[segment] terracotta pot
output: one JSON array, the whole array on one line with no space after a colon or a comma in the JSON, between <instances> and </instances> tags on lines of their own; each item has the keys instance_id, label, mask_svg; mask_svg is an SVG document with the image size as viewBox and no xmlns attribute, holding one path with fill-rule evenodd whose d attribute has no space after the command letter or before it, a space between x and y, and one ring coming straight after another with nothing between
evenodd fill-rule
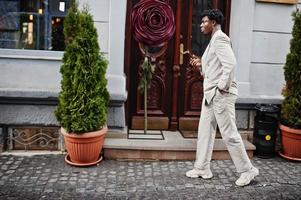
<instances>
[{"instance_id":1,"label":"terracotta pot","mask_svg":"<svg viewBox=\"0 0 301 200\"><path fill-rule=\"evenodd\" d=\"M293 129L288 127L281 124L280 123L279 129L280 127L281 132L282 152L281 151L280 155L288 159L294 160L301 161L301 129Z\"/></svg>"},{"instance_id":2,"label":"terracotta pot","mask_svg":"<svg viewBox=\"0 0 301 200\"><path fill-rule=\"evenodd\" d=\"M100 162L102 158L100 156L101 151L103 146L105 135L107 132L107 126L103 127L105 128L95 131L81 134L67 133L65 129L61 127L61 132L64 136L65 145L68 153L65 158L65 161L69 164L77 166L87 166L94 165Z\"/></svg>"}]
</instances>

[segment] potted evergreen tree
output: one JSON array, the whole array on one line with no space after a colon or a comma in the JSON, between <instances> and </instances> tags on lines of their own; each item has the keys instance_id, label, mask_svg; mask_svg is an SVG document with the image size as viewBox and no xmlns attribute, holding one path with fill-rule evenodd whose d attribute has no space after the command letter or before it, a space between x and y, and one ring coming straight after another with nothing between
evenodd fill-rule
<instances>
[{"instance_id":1,"label":"potted evergreen tree","mask_svg":"<svg viewBox=\"0 0 301 200\"><path fill-rule=\"evenodd\" d=\"M56 117L61 126L61 131L64 136L65 144L68 153L65 158L66 163L78 166L87 166L96 164L101 161L100 155L107 129L106 123L107 117L107 111L109 99L109 94L106 87L107 83L105 76L108 63L100 53L100 49L97 38L97 32L92 17L87 8L82 11L78 11L78 5L74 0L69 10L64 22L64 32L66 44L66 48L63 57L63 63L60 70L62 76L61 85L61 91L58 98L59 100L58 106L55 112Z\"/></svg>"},{"instance_id":2,"label":"potted evergreen tree","mask_svg":"<svg viewBox=\"0 0 301 200\"><path fill-rule=\"evenodd\" d=\"M280 126L281 132L281 136L282 152L279 154L284 157L289 159L301 161L301 13L298 9L292 14L294 23L292 34L293 38L291 39L290 46L290 51L286 58L286 62L284 68L284 73L286 84L284 89L283 94L285 98L282 103L281 112L281 122Z\"/></svg>"}]
</instances>

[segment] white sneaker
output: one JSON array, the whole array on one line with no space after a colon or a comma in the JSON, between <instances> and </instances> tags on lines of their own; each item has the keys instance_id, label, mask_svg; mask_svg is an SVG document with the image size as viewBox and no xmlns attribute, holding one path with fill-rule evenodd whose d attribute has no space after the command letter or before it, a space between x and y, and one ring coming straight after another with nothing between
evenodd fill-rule
<instances>
[{"instance_id":1,"label":"white sneaker","mask_svg":"<svg viewBox=\"0 0 301 200\"><path fill-rule=\"evenodd\" d=\"M210 169L206 170L200 170L195 168L186 172L186 176L192 178L196 178L200 177L204 179L209 179L213 177L213 175Z\"/></svg>"},{"instance_id":2,"label":"white sneaker","mask_svg":"<svg viewBox=\"0 0 301 200\"><path fill-rule=\"evenodd\" d=\"M249 184L250 184L250 183L255 177L259 175L259 170L257 168L253 167L248 171L243 173L242 173L238 180L234 183L236 183L236 185L241 186L245 186Z\"/></svg>"}]
</instances>

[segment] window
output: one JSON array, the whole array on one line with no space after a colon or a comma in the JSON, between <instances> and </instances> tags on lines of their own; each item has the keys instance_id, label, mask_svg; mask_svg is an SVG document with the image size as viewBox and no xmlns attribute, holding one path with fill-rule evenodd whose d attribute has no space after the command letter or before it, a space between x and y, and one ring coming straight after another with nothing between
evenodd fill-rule
<instances>
[{"instance_id":1,"label":"window","mask_svg":"<svg viewBox=\"0 0 301 200\"><path fill-rule=\"evenodd\" d=\"M63 30L63 22L70 4L71 0L0 0L0 48L19 49L47 50L62 51L65 49Z\"/></svg>"}]
</instances>

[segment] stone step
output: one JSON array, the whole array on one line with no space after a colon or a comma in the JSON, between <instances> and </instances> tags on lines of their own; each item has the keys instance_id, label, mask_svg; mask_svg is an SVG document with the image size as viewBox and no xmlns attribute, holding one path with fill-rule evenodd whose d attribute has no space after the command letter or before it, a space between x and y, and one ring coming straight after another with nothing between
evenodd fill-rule
<instances>
[{"instance_id":1,"label":"stone step","mask_svg":"<svg viewBox=\"0 0 301 200\"><path fill-rule=\"evenodd\" d=\"M196 138L183 138L180 132L162 131L163 136L163 140L153 139L128 139L127 133L118 138L116 135L112 138L112 133L109 133L106 138L104 144L104 157L108 159L119 159L142 160L195 160ZM231 158L224 143L221 138L216 138L215 141L213 153L213 159L222 160ZM244 144L249 157L252 159L255 146L247 140L243 139Z\"/></svg>"}]
</instances>

